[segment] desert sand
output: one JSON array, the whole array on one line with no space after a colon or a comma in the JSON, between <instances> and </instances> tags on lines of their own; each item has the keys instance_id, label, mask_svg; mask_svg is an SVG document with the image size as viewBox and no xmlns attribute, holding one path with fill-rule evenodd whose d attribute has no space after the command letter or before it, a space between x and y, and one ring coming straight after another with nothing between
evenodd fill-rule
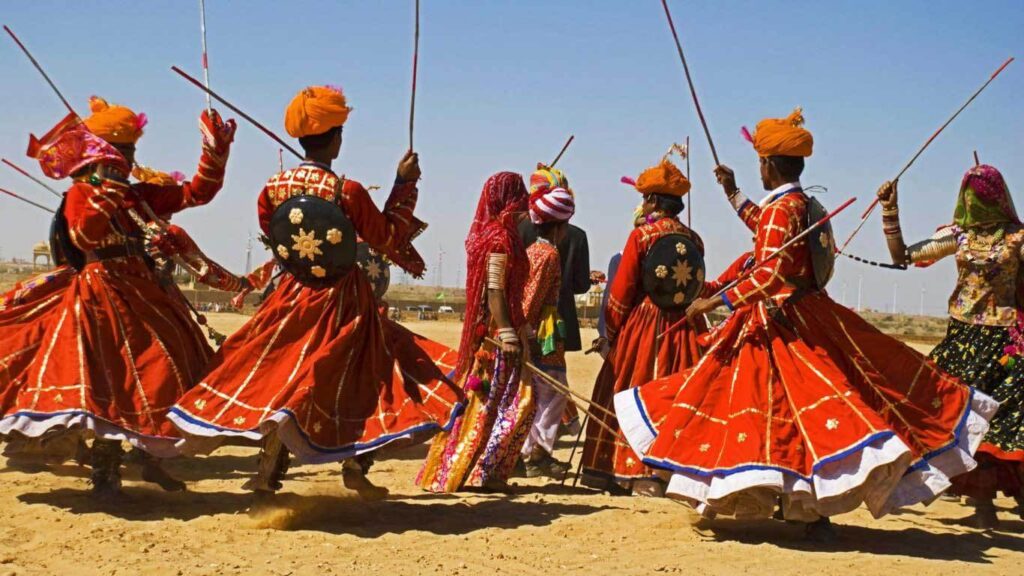
<instances>
[{"instance_id":1,"label":"desert sand","mask_svg":"<svg viewBox=\"0 0 1024 576\"><path fill-rule=\"evenodd\" d=\"M127 503L99 504L89 497L86 470L70 464L35 472L0 470L0 574L143 574L147 576L186 574L464 574L773 574L1022 574L1024 563L1024 523L1011 512L1012 500L999 500L1003 530L986 534L964 525L971 509L943 499L927 508L917 506L877 521L864 509L834 519L841 539L830 546L811 545L802 539L802 527L781 522L720 520L699 523L687 506L665 499L611 497L556 482L517 479L514 495L463 494L439 496L423 493L411 483L426 449L422 446L395 452L372 468L371 479L392 490L388 500L364 503L340 485L340 465L302 466L291 469L278 507L257 515L249 514L250 497L239 487L255 467L255 449L227 448L205 458L173 460L168 467L190 484L188 493L166 494L137 481L137 471L129 470L126 483ZM569 376L574 387L586 395L601 364L597 356L571 355ZM459 326L453 323L409 322L411 329L452 346L457 342ZM237 315L211 315L215 326L228 333L245 319ZM567 438L557 456L567 460L571 444Z\"/></svg>"}]
</instances>

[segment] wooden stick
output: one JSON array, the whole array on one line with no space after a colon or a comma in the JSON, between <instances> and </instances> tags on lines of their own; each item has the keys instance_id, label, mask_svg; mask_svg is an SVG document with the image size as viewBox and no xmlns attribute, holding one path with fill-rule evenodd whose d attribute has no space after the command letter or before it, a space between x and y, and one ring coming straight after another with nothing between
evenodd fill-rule
<instances>
[{"instance_id":1,"label":"wooden stick","mask_svg":"<svg viewBox=\"0 0 1024 576\"><path fill-rule=\"evenodd\" d=\"M763 260L757 263L748 271L729 283L709 298L715 298L720 296L728 290L734 287L751 275L756 271L758 267L772 261L783 254L787 250L808 236L856 201L856 196L849 199L840 206L812 225L786 242ZM658 335L659 338L676 329L687 321L686 316L675 323Z\"/></svg>"},{"instance_id":2,"label":"wooden stick","mask_svg":"<svg viewBox=\"0 0 1024 576\"><path fill-rule=\"evenodd\" d=\"M687 151L686 160L686 176L687 180L691 180L690 165L690 139L688 135L686 138L686 147ZM687 213L687 219L688 221L687 226L692 229L692 210L693 196L690 195Z\"/></svg>"},{"instance_id":3,"label":"wooden stick","mask_svg":"<svg viewBox=\"0 0 1024 576\"><path fill-rule=\"evenodd\" d=\"M671 30L684 71L694 104L707 139L716 166L720 164L714 144L706 121L702 111L683 50L666 0L662 0L663 7Z\"/></svg>"},{"instance_id":4,"label":"wooden stick","mask_svg":"<svg viewBox=\"0 0 1024 576\"><path fill-rule=\"evenodd\" d=\"M590 415L585 413L582 421L580 421L580 429L576 437L567 462L570 466L566 471L561 480L559 485L564 486L569 474L572 462L581 440L585 432L585 429ZM582 466L582 453L581 455L580 466ZM577 469L577 478L579 474L579 469Z\"/></svg>"},{"instance_id":5,"label":"wooden stick","mask_svg":"<svg viewBox=\"0 0 1024 576\"><path fill-rule=\"evenodd\" d=\"M19 47L28 58L37 70L69 111L77 116L77 114L70 104L34 57L25 46L8 26L4 25L3 28Z\"/></svg>"},{"instance_id":6,"label":"wooden stick","mask_svg":"<svg viewBox=\"0 0 1024 576\"><path fill-rule=\"evenodd\" d=\"M51 209L47 207L25 198L17 194L2 188L0 188L0 193L8 195L52 214L55 214L55 210Z\"/></svg>"},{"instance_id":7,"label":"wooden stick","mask_svg":"<svg viewBox=\"0 0 1024 576\"><path fill-rule=\"evenodd\" d=\"M409 150L414 150L414 129L415 107L417 88L418 60L420 31L420 0L415 0L415 25L414 48L411 95L409 123Z\"/></svg>"},{"instance_id":8,"label":"wooden stick","mask_svg":"<svg viewBox=\"0 0 1024 576\"><path fill-rule=\"evenodd\" d=\"M588 405L598 409L608 416L615 418L615 414L602 406L592 403L591 401L576 393L569 388L550 376L541 369L530 362L523 362L523 365L530 371L542 379L562 394L568 396L573 400L573 396ZM489 337L484 340L492 345L500 349L501 343ZM591 414L588 409L574 401L574 403L586 413ZM618 434L605 425L605 428L613 434ZM602 421L598 420L599 424L604 424Z\"/></svg>"},{"instance_id":9,"label":"wooden stick","mask_svg":"<svg viewBox=\"0 0 1024 576\"><path fill-rule=\"evenodd\" d=\"M557 163L561 158L568 148L574 139L574 135L570 135L570 136L558 154L552 162L548 167L553 169Z\"/></svg>"},{"instance_id":10,"label":"wooden stick","mask_svg":"<svg viewBox=\"0 0 1024 576\"><path fill-rule=\"evenodd\" d=\"M980 88L973 93L961 107L932 134L900 171L892 181L896 182L904 174L939 135L964 111L1010 63L1014 61L1014 57L1010 57L998 68ZM842 253L856 235L863 227L867 219L872 213L879 201L877 196L862 215L861 222L839 248L838 252Z\"/></svg>"},{"instance_id":11,"label":"wooden stick","mask_svg":"<svg viewBox=\"0 0 1024 576\"><path fill-rule=\"evenodd\" d=\"M206 29L206 21L205 0L199 0L201 21L200 20L201 32L202 60L202 65L204 76L204 84L208 90L210 86ZM212 105L211 98L208 91L206 97L207 111L212 110Z\"/></svg>"},{"instance_id":12,"label":"wooden stick","mask_svg":"<svg viewBox=\"0 0 1024 576\"><path fill-rule=\"evenodd\" d=\"M286 149L301 160L306 158L282 139L253 118L226 100L194 78L176 66L172 66L171 69L192 84L205 92L213 98L246 120L269 137L279 144L282 148Z\"/></svg>"},{"instance_id":13,"label":"wooden stick","mask_svg":"<svg viewBox=\"0 0 1024 576\"><path fill-rule=\"evenodd\" d=\"M49 185L7 159L3 158L1 161L13 169L47 190L59 199L63 198L62 194Z\"/></svg>"},{"instance_id":14,"label":"wooden stick","mask_svg":"<svg viewBox=\"0 0 1024 576\"><path fill-rule=\"evenodd\" d=\"M973 150L973 155L975 163L976 166L980 166L980 161L979 156L976 150Z\"/></svg>"}]
</instances>

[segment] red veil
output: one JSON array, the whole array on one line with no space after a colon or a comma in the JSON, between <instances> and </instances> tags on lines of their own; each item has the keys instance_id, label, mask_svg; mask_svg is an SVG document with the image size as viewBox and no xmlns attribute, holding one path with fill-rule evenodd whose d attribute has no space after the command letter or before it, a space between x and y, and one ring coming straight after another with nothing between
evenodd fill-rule
<instances>
[{"instance_id":1,"label":"red veil","mask_svg":"<svg viewBox=\"0 0 1024 576\"><path fill-rule=\"evenodd\" d=\"M466 308L455 378L461 377L471 366L473 355L486 330L484 289L486 280L488 255L492 253L502 253L508 256L505 287L511 321L514 327L519 328L524 321L521 305L524 289L529 273L529 264L525 250L516 230L517 214L524 213L528 210L528 193L521 175L511 172L499 172L490 177L484 185L470 230L465 242L467 254Z\"/></svg>"}]
</instances>

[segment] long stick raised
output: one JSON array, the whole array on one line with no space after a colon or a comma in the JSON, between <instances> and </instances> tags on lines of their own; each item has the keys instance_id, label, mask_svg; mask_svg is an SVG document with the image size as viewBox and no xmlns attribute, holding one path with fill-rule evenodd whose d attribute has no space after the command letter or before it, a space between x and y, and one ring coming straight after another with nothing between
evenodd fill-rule
<instances>
[{"instance_id":1,"label":"long stick raised","mask_svg":"<svg viewBox=\"0 0 1024 576\"><path fill-rule=\"evenodd\" d=\"M419 48L420 26L420 1L416 0L415 5L415 25L414 48L412 77L409 128L409 150L413 150L413 143L416 93L417 89L418 60Z\"/></svg>"},{"instance_id":2,"label":"long stick raised","mask_svg":"<svg viewBox=\"0 0 1024 576\"><path fill-rule=\"evenodd\" d=\"M707 139L716 166L720 164L714 144L706 121L702 111L683 50L666 0L662 0L663 7L677 48L678 54L682 63L689 88L697 113Z\"/></svg>"},{"instance_id":3,"label":"long stick raised","mask_svg":"<svg viewBox=\"0 0 1024 576\"><path fill-rule=\"evenodd\" d=\"M959 109L934 132L900 171L892 181L896 182L905 173L945 128L949 126L988 86L1010 63L1014 61L1014 57L1010 57L995 71L979 89L975 91ZM839 249L838 252L842 253L852 240L861 230L880 200L876 197L861 216L861 221Z\"/></svg>"},{"instance_id":4,"label":"long stick raised","mask_svg":"<svg viewBox=\"0 0 1024 576\"><path fill-rule=\"evenodd\" d=\"M301 160L306 158L285 141L247 114L220 96L215 92L205 86L195 78L186 73L176 66L171 66L172 70L225 106L240 116L261 131Z\"/></svg>"},{"instance_id":5,"label":"long stick raised","mask_svg":"<svg viewBox=\"0 0 1024 576\"><path fill-rule=\"evenodd\" d=\"M205 0L199 0L201 37L202 57L202 65L204 76L204 84L208 90L210 86L209 73L209 66L207 45L206 24ZM212 109L211 95L207 92L206 97L207 109L208 111Z\"/></svg>"},{"instance_id":6,"label":"long stick raised","mask_svg":"<svg viewBox=\"0 0 1024 576\"><path fill-rule=\"evenodd\" d=\"M26 203L53 214L56 212L52 209L27 199L17 194L2 188L0 188L0 192L9 196L13 197Z\"/></svg>"},{"instance_id":7,"label":"long stick raised","mask_svg":"<svg viewBox=\"0 0 1024 576\"><path fill-rule=\"evenodd\" d=\"M685 166L686 164L686 177L689 181L691 177L690 166L690 137L687 135L685 144L687 152ZM687 226L692 228L692 222L693 196L691 195L689 199L687 210Z\"/></svg>"},{"instance_id":8,"label":"long stick raised","mask_svg":"<svg viewBox=\"0 0 1024 576\"><path fill-rule=\"evenodd\" d=\"M772 261L782 255L783 253L829 221L856 201L856 196L844 202L843 204L785 243L761 261L756 263L754 268L741 275L710 297L715 298L720 296L728 290L734 287L754 273L758 267ZM688 320L684 317L661 333L658 338L676 329Z\"/></svg>"},{"instance_id":9,"label":"long stick raised","mask_svg":"<svg viewBox=\"0 0 1024 576\"><path fill-rule=\"evenodd\" d=\"M41 180L37 178L22 168L5 158L4 157L1 161L13 169L47 190L59 199L62 199L62 194Z\"/></svg>"},{"instance_id":10,"label":"long stick raised","mask_svg":"<svg viewBox=\"0 0 1024 576\"><path fill-rule=\"evenodd\" d=\"M570 136L558 154L549 166L552 169L558 162L567 150L574 139L574 135L570 135Z\"/></svg>"},{"instance_id":11,"label":"long stick raised","mask_svg":"<svg viewBox=\"0 0 1024 576\"><path fill-rule=\"evenodd\" d=\"M28 58L36 69L40 73L68 110L73 114L78 115L38 62L25 46L8 26L4 25L3 28Z\"/></svg>"}]
</instances>

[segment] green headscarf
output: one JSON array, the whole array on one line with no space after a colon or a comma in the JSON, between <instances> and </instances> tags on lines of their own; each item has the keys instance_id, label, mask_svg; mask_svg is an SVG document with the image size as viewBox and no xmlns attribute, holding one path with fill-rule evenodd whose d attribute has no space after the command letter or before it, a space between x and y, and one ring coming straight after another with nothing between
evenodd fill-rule
<instances>
[{"instance_id":1,"label":"green headscarf","mask_svg":"<svg viewBox=\"0 0 1024 576\"><path fill-rule=\"evenodd\" d=\"M993 167L986 165L978 165L969 170L963 178L954 214L954 224L964 229L997 224L1020 223L1012 198L1001 174Z\"/></svg>"}]
</instances>

